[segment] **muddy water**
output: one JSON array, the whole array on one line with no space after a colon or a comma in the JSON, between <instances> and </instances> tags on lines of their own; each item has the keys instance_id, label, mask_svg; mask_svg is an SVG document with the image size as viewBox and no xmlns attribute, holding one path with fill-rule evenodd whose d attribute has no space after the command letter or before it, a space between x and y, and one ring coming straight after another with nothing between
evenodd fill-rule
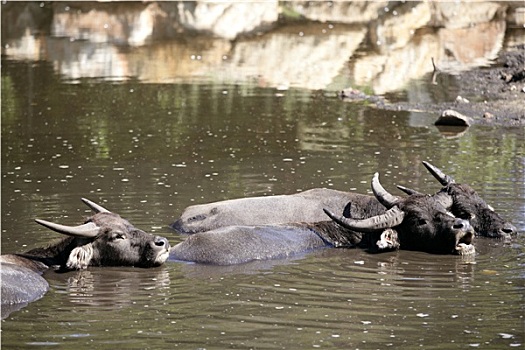
<instances>
[{"instance_id":1,"label":"muddy water","mask_svg":"<svg viewBox=\"0 0 525 350\"><path fill-rule=\"evenodd\" d=\"M361 103L345 103L329 92L263 87L259 84L220 84L206 81L157 84L131 80L118 83L97 79L70 80L56 73L55 67L47 62L2 60L2 253L21 251L55 240L57 236L32 222L37 217L73 225L89 214L79 197L91 198L127 218L138 227L168 237L172 245L184 239L166 228L187 205L238 197L291 193L319 186L368 193L372 174L379 170L383 184L393 192L397 183L431 193L440 186L424 169L420 161L429 160L460 181L469 183L492 205L523 232L525 228L524 129L475 127L454 138L445 137L432 125L434 114L382 111ZM477 241L478 254L473 262L456 257L407 252L370 255L358 250L328 249L302 254L292 259L218 267L169 262L157 269L111 268L45 275L52 288L43 298L2 320L2 345L6 348L112 349L117 348L183 349L380 348L394 347L436 349L522 347L524 342L524 238L518 238L511 244L481 239Z\"/></svg>"}]
</instances>

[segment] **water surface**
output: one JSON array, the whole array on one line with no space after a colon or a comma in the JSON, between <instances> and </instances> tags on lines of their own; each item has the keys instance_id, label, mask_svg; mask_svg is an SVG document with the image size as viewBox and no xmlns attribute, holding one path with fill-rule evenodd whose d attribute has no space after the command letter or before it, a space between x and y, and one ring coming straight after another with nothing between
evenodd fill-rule
<instances>
[{"instance_id":1,"label":"water surface","mask_svg":"<svg viewBox=\"0 0 525 350\"><path fill-rule=\"evenodd\" d=\"M58 235L32 222L35 217L67 224L77 224L90 212L79 199L85 196L118 213L142 229L168 237L172 245L184 239L167 227L187 205L247 196L291 193L319 186L368 193L372 174L379 170L384 187L395 193L395 184L403 184L431 194L441 187L420 164L424 159L440 167L458 181L470 183L482 197L523 233L525 229L524 128L473 127L457 138L446 138L432 125L435 115L380 110L363 103L347 103L336 98L335 91L264 87L257 84L224 84L205 81L158 84L132 80L120 82L96 79L72 81L56 73L53 65L44 61L19 61L2 59L2 253L22 251L55 240ZM477 240L478 253L474 262L455 257L404 251L370 256L361 250L327 249L302 254L291 259L219 267L169 262L157 269L97 268L61 274L45 273L52 289L41 299L2 320L2 345L6 348L114 349L118 348L183 349L383 348L394 347L435 349L496 348L522 347L524 340L524 241L522 236L510 244L484 239Z\"/></svg>"}]
</instances>

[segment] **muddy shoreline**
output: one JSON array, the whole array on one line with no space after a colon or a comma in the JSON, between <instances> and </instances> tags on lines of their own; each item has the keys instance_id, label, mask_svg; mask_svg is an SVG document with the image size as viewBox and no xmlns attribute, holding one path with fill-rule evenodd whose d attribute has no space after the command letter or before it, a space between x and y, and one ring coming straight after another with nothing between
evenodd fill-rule
<instances>
[{"instance_id":1,"label":"muddy shoreline","mask_svg":"<svg viewBox=\"0 0 525 350\"><path fill-rule=\"evenodd\" d=\"M403 102L391 103L387 102L378 104L379 108L390 110L419 111L432 112L439 116L444 110L454 110L469 118L473 124L512 126L525 126L525 44L508 49L500 54L495 64L489 67L484 67L461 73L455 77L459 85L458 97L455 101L440 103L411 103Z\"/></svg>"}]
</instances>

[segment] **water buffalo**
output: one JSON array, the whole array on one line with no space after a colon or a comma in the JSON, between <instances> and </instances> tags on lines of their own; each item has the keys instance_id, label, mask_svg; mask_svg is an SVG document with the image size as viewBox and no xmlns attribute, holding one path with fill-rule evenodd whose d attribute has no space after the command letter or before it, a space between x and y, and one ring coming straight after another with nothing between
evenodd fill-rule
<instances>
[{"instance_id":1,"label":"water buffalo","mask_svg":"<svg viewBox=\"0 0 525 350\"><path fill-rule=\"evenodd\" d=\"M322 208L332 208L344 213L345 217L363 218L367 215L375 215L384 211L384 207L372 196L327 189L313 189L304 192L290 195L281 195L265 197L256 197L236 199L191 206L185 209L179 219L172 223L171 227L179 232L188 234L209 231L222 227L232 225L255 225L297 222L316 222L324 220ZM478 235L500 238L508 238L517 232L515 227L501 218L471 187L465 184L457 184L453 179L431 164L424 161L423 163L433 176L444 186L438 193L445 193L452 197L453 203L451 211L456 217L469 220ZM399 188L410 194L417 194L417 192L398 185Z\"/></svg>"},{"instance_id":2,"label":"water buffalo","mask_svg":"<svg viewBox=\"0 0 525 350\"><path fill-rule=\"evenodd\" d=\"M375 196L388 210L381 214L364 219L357 219L335 214L325 207L324 211L329 217L340 225L350 230L367 233L374 233L393 228L397 232L400 249L422 251L441 254L448 254L456 252L462 254L467 253L472 240L475 232L468 221L453 216L449 211L453 204L452 198L446 194L440 193L433 196L414 194L402 199L387 192L380 184L376 173L372 181L372 188ZM456 232L455 236L450 232Z\"/></svg>"},{"instance_id":3,"label":"water buffalo","mask_svg":"<svg viewBox=\"0 0 525 350\"><path fill-rule=\"evenodd\" d=\"M52 230L68 236L56 243L44 248L35 248L24 253L0 255L2 284L1 289L1 306L31 302L43 296L48 289L48 284L41 276L42 272L52 266L61 271L84 269L90 266L132 266L148 268L161 265L166 261L169 255L170 245L166 238L150 234L136 228L126 220L102 207L86 199L82 199L96 214L87 219L84 224L77 226L67 226L37 219L36 222Z\"/></svg>"},{"instance_id":4,"label":"water buffalo","mask_svg":"<svg viewBox=\"0 0 525 350\"><path fill-rule=\"evenodd\" d=\"M372 180L372 187L378 202L386 206L388 210L379 215L368 215L366 219L341 222L339 217L327 210L328 214L336 221L302 222L284 224L252 225L233 225L191 235L185 240L171 248L170 260L177 260L220 265L236 264L256 260L283 258L321 247L352 247L365 245L372 250L397 248L447 254L466 251L464 247L470 247L474 232L468 221L456 218L446 210L453 204L449 197L444 195L435 196L413 195L403 198L398 198L388 194L380 184L377 175Z\"/></svg>"}]
</instances>

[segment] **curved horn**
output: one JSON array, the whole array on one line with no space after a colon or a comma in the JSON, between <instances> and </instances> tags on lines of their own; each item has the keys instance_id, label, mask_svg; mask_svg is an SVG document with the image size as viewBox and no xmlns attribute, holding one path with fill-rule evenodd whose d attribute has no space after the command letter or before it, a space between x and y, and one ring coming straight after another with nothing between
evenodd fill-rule
<instances>
[{"instance_id":1,"label":"curved horn","mask_svg":"<svg viewBox=\"0 0 525 350\"><path fill-rule=\"evenodd\" d=\"M85 198L81 198L82 201L96 213L109 213L110 211L99 205Z\"/></svg>"},{"instance_id":2,"label":"curved horn","mask_svg":"<svg viewBox=\"0 0 525 350\"><path fill-rule=\"evenodd\" d=\"M67 235L77 237L82 237L91 238L97 236L99 232L99 227L95 224L93 222L89 222L82 225L76 226L69 226L57 224L44 220L39 219L35 219L36 222L56 232Z\"/></svg>"},{"instance_id":3,"label":"curved horn","mask_svg":"<svg viewBox=\"0 0 525 350\"><path fill-rule=\"evenodd\" d=\"M439 169L431 164L425 161L421 162L433 176L444 186L449 185L447 184L455 183L455 180L451 177L445 174Z\"/></svg>"},{"instance_id":4,"label":"curved horn","mask_svg":"<svg viewBox=\"0 0 525 350\"><path fill-rule=\"evenodd\" d=\"M409 195L424 195L424 194L413 189L409 188L399 185L395 186L400 190Z\"/></svg>"},{"instance_id":5,"label":"curved horn","mask_svg":"<svg viewBox=\"0 0 525 350\"><path fill-rule=\"evenodd\" d=\"M348 229L360 232L376 232L388 228L394 227L400 224L404 218L404 212L397 207L393 207L383 214L361 220L350 219L343 216L339 216L327 209L323 209L326 214L334 221L340 225Z\"/></svg>"},{"instance_id":6,"label":"curved horn","mask_svg":"<svg viewBox=\"0 0 525 350\"><path fill-rule=\"evenodd\" d=\"M372 190L375 196L380 203L389 209L396 205L398 203L399 199L386 191L379 181L379 174L376 172L373 177L371 185L372 186Z\"/></svg>"}]
</instances>

